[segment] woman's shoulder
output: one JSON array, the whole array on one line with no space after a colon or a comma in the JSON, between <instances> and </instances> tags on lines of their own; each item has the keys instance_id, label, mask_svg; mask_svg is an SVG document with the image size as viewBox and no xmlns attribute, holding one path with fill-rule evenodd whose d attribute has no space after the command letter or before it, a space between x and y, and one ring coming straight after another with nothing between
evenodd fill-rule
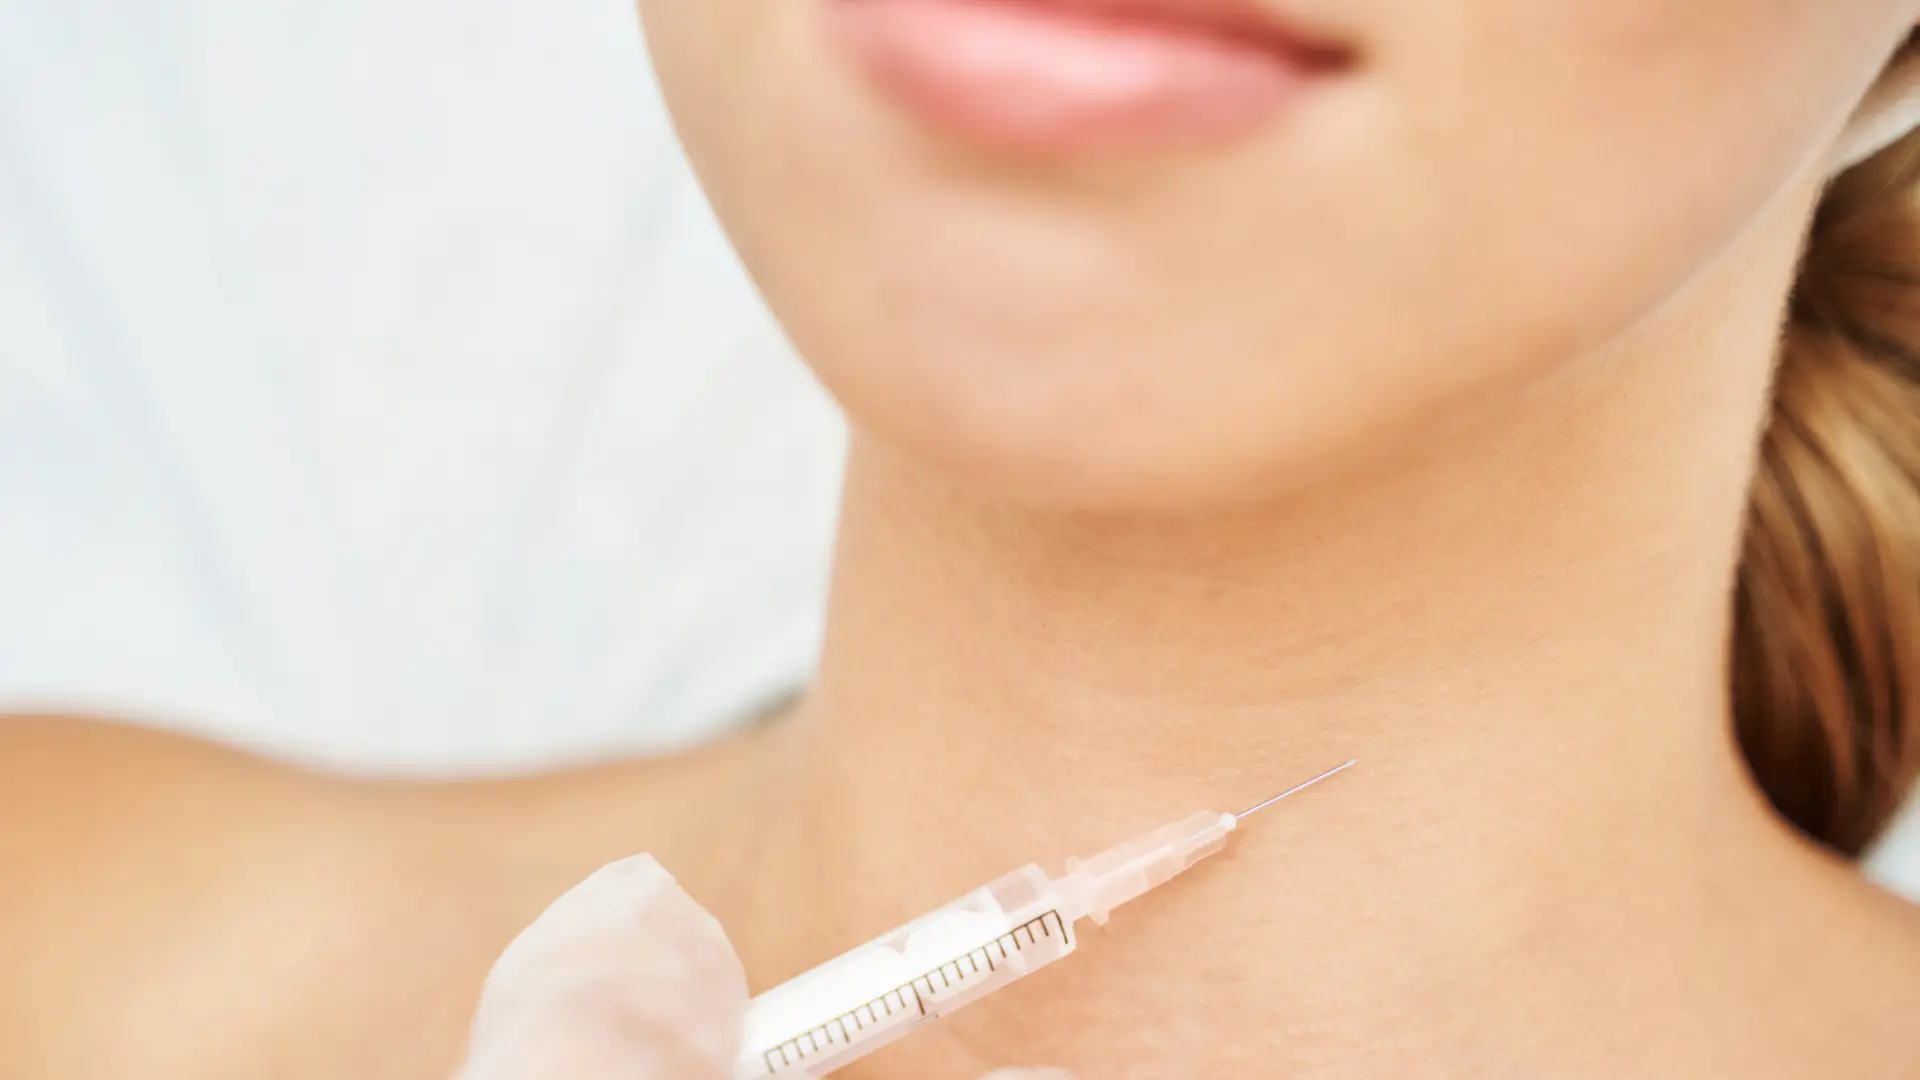
<instances>
[{"instance_id":1,"label":"woman's shoulder","mask_svg":"<svg viewBox=\"0 0 1920 1080\"><path fill-rule=\"evenodd\" d=\"M314 773L191 739L106 724L60 719L0 719L0 957L0 1037L21 1080L146 1076L420 1079L452 1075L481 981L495 956L552 898L614 854L661 845L671 826L651 807L683 786L676 776L705 766L662 766L660 784L620 784L591 776L471 785L373 784ZM599 790L648 790L650 798L620 810ZM624 822L623 830L582 831L581 822L609 815Z\"/></svg>"},{"instance_id":2,"label":"woman's shoulder","mask_svg":"<svg viewBox=\"0 0 1920 1080\"><path fill-rule=\"evenodd\" d=\"M9 958L0 969L0 1036L9 1046L10 1065L24 1078L268 1074L260 1068L273 1053L261 1030L366 942L377 913L378 865L391 840L370 826L357 846L334 812L353 803L325 780L186 737L54 717L0 722L0 910L0 952Z\"/></svg>"}]
</instances>

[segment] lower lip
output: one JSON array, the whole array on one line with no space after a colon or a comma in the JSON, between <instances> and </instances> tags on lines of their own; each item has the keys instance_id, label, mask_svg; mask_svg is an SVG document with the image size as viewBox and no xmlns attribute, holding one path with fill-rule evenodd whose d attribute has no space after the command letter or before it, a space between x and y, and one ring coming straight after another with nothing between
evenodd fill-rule
<instances>
[{"instance_id":1,"label":"lower lip","mask_svg":"<svg viewBox=\"0 0 1920 1080\"><path fill-rule=\"evenodd\" d=\"M832 37L880 89L938 129L997 150L1046 156L1187 149L1242 137L1267 124L1302 92L1314 71L1305 55L1172 21L1124 20L1053 6L1045 0L825 0Z\"/></svg>"}]
</instances>

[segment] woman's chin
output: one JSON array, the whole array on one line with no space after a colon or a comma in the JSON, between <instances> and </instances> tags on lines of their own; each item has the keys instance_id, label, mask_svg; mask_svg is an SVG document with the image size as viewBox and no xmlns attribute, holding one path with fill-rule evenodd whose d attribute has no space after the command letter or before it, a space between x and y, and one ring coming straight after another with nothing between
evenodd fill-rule
<instances>
[{"instance_id":1,"label":"woman's chin","mask_svg":"<svg viewBox=\"0 0 1920 1080\"><path fill-rule=\"evenodd\" d=\"M1150 518L1193 517L1236 512L1275 501L1326 464L1313 443L1318 434L1302 430L1303 439L1234 438L1234 425L1225 417L1209 431L1190 427L1176 409L1153 416L1118 407L1093 395L1069 407L1012 407L953 392L921 398L933 407L919 407L896 400L880 402L858 392L841 395L852 416L856 466L868 459L928 477L966 497L1061 513Z\"/></svg>"}]
</instances>

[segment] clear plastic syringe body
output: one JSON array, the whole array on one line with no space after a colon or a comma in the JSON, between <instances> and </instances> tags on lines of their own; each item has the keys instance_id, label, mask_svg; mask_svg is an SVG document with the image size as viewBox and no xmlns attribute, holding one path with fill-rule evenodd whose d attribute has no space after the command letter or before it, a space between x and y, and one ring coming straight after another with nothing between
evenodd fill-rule
<instances>
[{"instance_id":1,"label":"clear plastic syringe body","mask_svg":"<svg viewBox=\"0 0 1920 1080\"><path fill-rule=\"evenodd\" d=\"M822 1077L908 1034L923 1023L956 1010L1071 954L1077 947L1076 923L1085 918L1103 926L1113 909L1160 886L1203 859L1223 849L1238 820L1233 814L1201 813L1137 837L1088 860L1069 860L1066 874L1054 879L1031 864L754 998L747 1014L743 1049L735 1065L734 1080L781 1076Z\"/></svg>"}]
</instances>

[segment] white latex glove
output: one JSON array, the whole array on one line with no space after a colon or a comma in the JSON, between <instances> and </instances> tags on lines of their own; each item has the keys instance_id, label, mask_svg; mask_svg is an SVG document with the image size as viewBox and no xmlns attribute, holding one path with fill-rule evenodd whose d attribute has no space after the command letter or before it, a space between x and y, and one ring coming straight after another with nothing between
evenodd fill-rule
<instances>
[{"instance_id":1,"label":"white latex glove","mask_svg":"<svg viewBox=\"0 0 1920 1080\"><path fill-rule=\"evenodd\" d=\"M650 856L638 856L605 867L557 901L504 952L487 979L473 1029L468 1060L456 1080L730 1080L748 997L741 966L717 921L697 905ZM1002 1071L985 1080L1072 1080L1060 1071Z\"/></svg>"}]
</instances>

